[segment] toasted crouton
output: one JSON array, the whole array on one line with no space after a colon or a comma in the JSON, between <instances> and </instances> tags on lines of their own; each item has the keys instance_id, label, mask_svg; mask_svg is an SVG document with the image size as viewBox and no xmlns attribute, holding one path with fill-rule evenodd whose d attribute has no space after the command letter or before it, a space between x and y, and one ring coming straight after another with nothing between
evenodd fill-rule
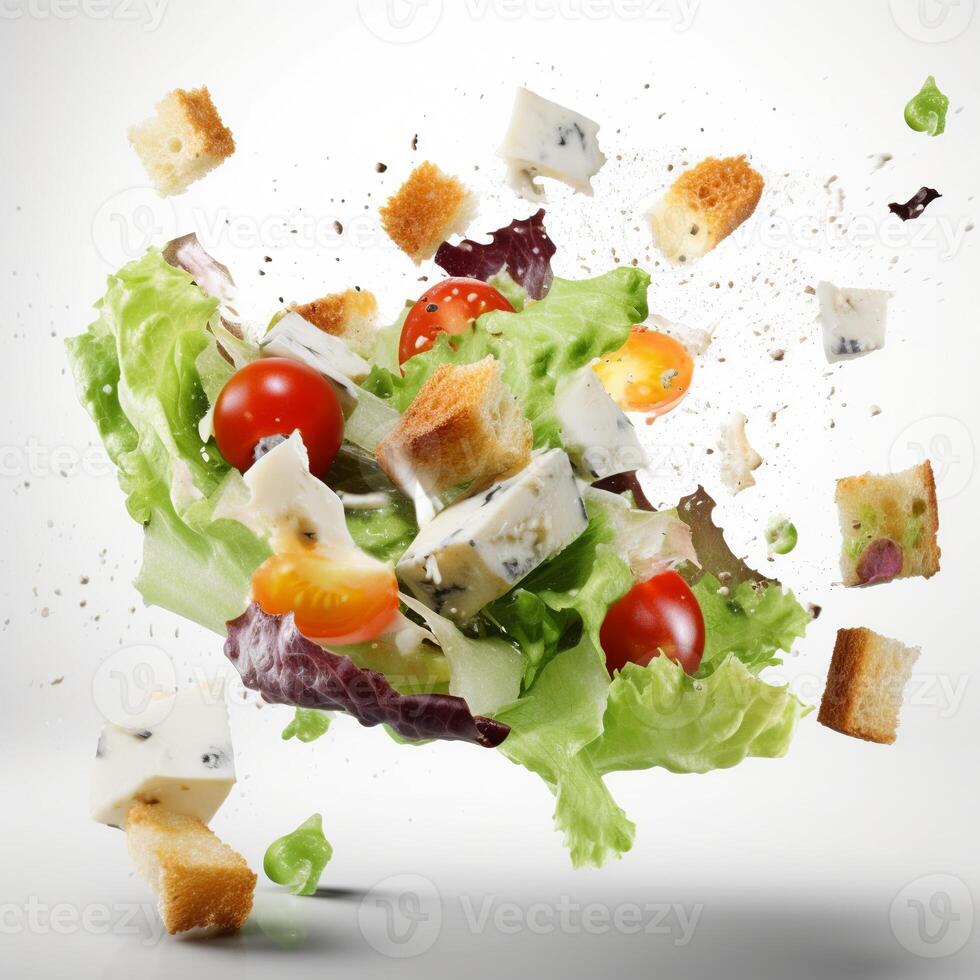
<instances>
[{"instance_id":1,"label":"toasted crouton","mask_svg":"<svg viewBox=\"0 0 980 980\"><path fill-rule=\"evenodd\" d=\"M718 159L710 157L679 176L666 194L647 216L652 228L656 245L669 261L676 264L693 261L708 252L752 215L760 199L764 184L763 177L749 166L743 156Z\"/></svg>"},{"instance_id":2,"label":"toasted crouton","mask_svg":"<svg viewBox=\"0 0 980 980\"><path fill-rule=\"evenodd\" d=\"M820 724L844 734L869 741L890 744L895 741L903 692L920 652L865 628L839 630L818 717Z\"/></svg>"},{"instance_id":3,"label":"toasted crouton","mask_svg":"<svg viewBox=\"0 0 980 980\"><path fill-rule=\"evenodd\" d=\"M376 460L393 481L413 497L416 482L429 494L467 484L474 493L528 465L532 447L532 429L513 395L502 380L500 364L491 356L479 362L465 365L442 364L421 389L395 428L377 447Z\"/></svg>"},{"instance_id":4,"label":"toasted crouton","mask_svg":"<svg viewBox=\"0 0 980 980\"><path fill-rule=\"evenodd\" d=\"M190 184L206 175L234 152L235 146L232 132L223 124L206 86L190 91L175 89L156 106L158 114L129 129L129 139L159 193L163 196L182 193Z\"/></svg>"},{"instance_id":5,"label":"toasted crouton","mask_svg":"<svg viewBox=\"0 0 980 980\"><path fill-rule=\"evenodd\" d=\"M377 324L377 301L373 294L365 290L349 289L340 293L329 294L301 305L293 304L288 308L324 332L341 338L357 353L367 356L373 346Z\"/></svg>"},{"instance_id":6,"label":"toasted crouton","mask_svg":"<svg viewBox=\"0 0 980 980\"><path fill-rule=\"evenodd\" d=\"M234 931L242 926L251 911L256 877L239 854L223 842L201 821L169 810L158 804L135 803L129 812L126 830L129 853L137 870L158 897L161 917L169 933L173 934L195 928L221 932Z\"/></svg>"},{"instance_id":7,"label":"toasted crouton","mask_svg":"<svg viewBox=\"0 0 980 980\"><path fill-rule=\"evenodd\" d=\"M413 170L406 181L380 210L382 223L390 238L417 264L433 255L440 244L455 233L462 234L473 216L476 204L475 197L455 178L442 173L433 163L426 161Z\"/></svg>"},{"instance_id":8,"label":"toasted crouton","mask_svg":"<svg viewBox=\"0 0 980 980\"><path fill-rule=\"evenodd\" d=\"M867 585L899 578L919 576L929 578L939 570L941 552L937 541L938 515L934 477L929 460L896 474L845 477L837 481L836 497L843 540L841 568L845 586Z\"/></svg>"}]
</instances>

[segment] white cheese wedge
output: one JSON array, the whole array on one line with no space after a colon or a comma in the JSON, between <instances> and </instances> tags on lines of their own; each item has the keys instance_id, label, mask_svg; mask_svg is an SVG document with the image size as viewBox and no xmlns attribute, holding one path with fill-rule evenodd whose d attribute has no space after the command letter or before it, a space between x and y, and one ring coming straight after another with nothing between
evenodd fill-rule
<instances>
[{"instance_id":1,"label":"white cheese wedge","mask_svg":"<svg viewBox=\"0 0 980 980\"><path fill-rule=\"evenodd\" d=\"M887 303L892 293L883 290L848 288L839 288L828 282L820 282L816 290L820 311L826 357L831 362L854 358L882 348L885 344Z\"/></svg>"},{"instance_id":2,"label":"white cheese wedge","mask_svg":"<svg viewBox=\"0 0 980 980\"><path fill-rule=\"evenodd\" d=\"M236 779L232 743L224 699L205 684L149 699L144 712L134 714L129 728L107 723L99 739L92 781L91 812L96 821L123 828L132 803L156 801L173 811L208 822L226 798Z\"/></svg>"},{"instance_id":3,"label":"white cheese wedge","mask_svg":"<svg viewBox=\"0 0 980 980\"><path fill-rule=\"evenodd\" d=\"M515 98L510 125L498 152L508 163L510 181L515 191L530 200L543 200L544 190L534 181L538 175L562 181L581 193L592 195L591 179L600 169L606 160L597 143L598 124L579 113L544 98L524 88L519 88Z\"/></svg>"},{"instance_id":4,"label":"white cheese wedge","mask_svg":"<svg viewBox=\"0 0 980 980\"><path fill-rule=\"evenodd\" d=\"M358 391L355 382L362 380L370 373L371 368L369 363L350 349L343 340L326 333L304 319L298 313L289 312L274 324L259 343L264 356L278 356L300 361L320 372L335 386L343 399L349 403L357 403Z\"/></svg>"},{"instance_id":5,"label":"white cheese wedge","mask_svg":"<svg viewBox=\"0 0 980 980\"><path fill-rule=\"evenodd\" d=\"M292 535L306 538L337 551L348 548L359 552L347 528L342 501L332 489L309 472L308 455L298 430L260 458L244 475L244 481L250 493L248 526L259 529L274 542L284 536Z\"/></svg>"},{"instance_id":6,"label":"white cheese wedge","mask_svg":"<svg viewBox=\"0 0 980 980\"><path fill-rule=\"evenodd\" d=\"M351 568L383 564L357 546L347 527L344 501L328 486L309 472L307 452L299 432L295 433L264 455L247 471L243 479L251 497L247 503L237 505L234 517L275 544L286 543L298 536L314 541L334 558ZM373 643L379 646L391 643L400 653L408 654L432 639L431 634L398 612L385 632L374 638ZM385 494L361 495L360 504L370 497L390 499ZM383 506L379 498L368 502Z\"/></svg>"},{"instance_id":7,"label":"white cheese wedge","mask_svg":"<svg viewBox=\"0 0 980 980\"><path fill-rule=\"evenodd\" d=\"M591 367L586 367L576 373L558 387L554 404L555 416L561 428L563 444L579 475L590 482L616 474L643 468L648 462L633 424L608 393Z\"/></svg>"},{"instance_id":8,"label":"white cheese wedge","mask_svg":"<svg viewBox=\"0 0 980 980\"><path fill-rule=\"evenodd\" d=\"M536 456L523 471L481 493L446 508L420 532L396 568L398 576L414 595L438 613L458 623L466 623L488 603L501 596L542 563L565 548L584 531L589 521L569 458L562 450L554 449Z\"/></svg>"}]
</instances>

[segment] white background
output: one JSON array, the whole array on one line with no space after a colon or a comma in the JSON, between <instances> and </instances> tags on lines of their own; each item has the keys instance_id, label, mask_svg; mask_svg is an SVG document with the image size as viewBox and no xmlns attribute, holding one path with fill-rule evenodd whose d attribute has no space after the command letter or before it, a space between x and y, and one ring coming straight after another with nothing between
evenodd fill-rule
<instances>
[{"instance_id":1,"label":"white background","mask_svg":"<svg viewBox=\"0 0 980 980\"><path fill-rule=\"evenodd\" d=\"M0 332L2 718L0 846L0 955L9 976L266 976L272 970L416 976L647 975L822 977L976 976L979 961L972 903L978 898L976 621L978 358L976 190L980 24L972 2L721 2L421 2L301 3L0 0ZM160 610L144 609L131 585L141 543L66 375L63 340L85 328L107 273L151 244L193 228L240 280L243 312L261 322L280 304L356 284L376 291L388 315L422 290L417 269L378 232L376 209L416 161L431 159L482 194L475 234L529 212L507 189L495 154L518 83L595 117L608 161L590 198L549 187L557 273L579 278L634 259L652 271L651 310L717 332L683 408L649 428L654 496L670 504L701 479L717 494L736 549L766 562L759 536L772 512L789 513L800 531L800 547L775 567L786 584L824 609L795 656L780 670L810 702L818 700L837 627L863 624L923 648L897 744L889 748L846 739L806 719L788 756L698 778L655 772L611 776L612 791L639 827L634 851L601 871L572 871L550 820L552 802L541 782L492 753L456 744L409 749L343 719L312 746L278 740L289 709L248 705L231 692L240 782L213 826L258 869L267 842L320 810L335 851L320 898L290 901L261 881L256 915L244 935L206 944L161 938L145 884L130 873L122 836L87 819L87 774L101 720L97 679L132 644L154 644L182 679L225 670L218 639ZM939 476L943 571L935 578L847 592L837 584L834 477L914 463L924 446ZM694 268L676 271L657 264L638 214L686 162L746 151L768 181L756 218ZM169 88L207 83L238 144L236 156L182 197L164 202L152 193L124 134ZM814 298L803 290L820 280L894 290L885 351L829 368L820 348ZM733 501L720 489L710 448L721 420L736 407L748 414L750 437L765 458L756 486ZM901 108L930 72L952 99L947 133L934 141L905 127ZM904 226L886 211L927 183L943 193L920 220ZM688 937L674 908L652 934L634 928L631 907L652 927L661 902L699 919ZM946 893L955 922L931 914ZM922 940L910 900L925 902Z\"/></svg>"}]
</instances>

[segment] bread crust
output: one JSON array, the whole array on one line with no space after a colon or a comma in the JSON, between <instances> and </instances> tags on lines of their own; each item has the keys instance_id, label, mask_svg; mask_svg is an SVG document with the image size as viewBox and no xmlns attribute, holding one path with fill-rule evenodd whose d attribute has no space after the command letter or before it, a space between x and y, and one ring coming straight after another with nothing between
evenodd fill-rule
<instances>
[{"instance_id":1,"label":"bread crust","mask_svg":"<svg viewBox=\"0 0 980 980\"><path fill-rule=\"evenodd\" d=\"M941 550L938 543L939 515L934 475L930 460L926 461L899 473L880 475L870 473L840 478L836 483L835 501L838 505L843 543L841 569L844 586L860 586L864 584L857 572L859 557L848 554L848 541L854 536L855 512L863 504L881 515L872 537L889 537L902 547L904 565L896 578L921 576L929 579L940 570ZM911 516L922 520L918 540L910 547L904 540L904 529ZM924 508L921 514L916 515L902 508L909 499L922 500Z\"/></svg>"},{"instance_id":2,"label":"bread crust","mask_svg":"<svg viewBox=\"0 0 980 980\"><path fill-rule=\"evenodd\" d=\"M181 193L192 183L200 179L223 162L236 149L233 135L221 120L207 87L191 90L175 89L157 104L155 115L130 128L128 138L159 193L164 196Z\"/></svg>"},{"instance_id":3,"label":"bread crust","mask_svg":"<svg viewBox=\"0 0 980 980\"><path fill-rule=\"evenodd\" d=\"M416 479L431 494L468 483L469 492L475 492L523 468L529 462L533 440L531 427L502 379L500 365L494 358L488 357L473 365L441 364L418 393L398 424L376 449L376 459L395 484L404 487L409 477Z\"/></svg>"},{"instance_id":4,"label":"bread crust","mask_svg":"<svg viewBox=\"0 0 980 980\"><path fill-rule=\"evenodd\" d=\"M763 177L747 163L744 154L737 157L715 158L710 156L679 176L667 193L668 202L702 214L707 224L707 232L711 249L731 233L753 213L760 199L764 185Z\"/></svg>"},{"instance_id":5,"label":"bread crust","mask_svg":"<svg viewBox=\"0 0 980 980\"><path fill-rule=\"evenodd\" d=\"M218 839L200 820L171 812L156 804L137 802L130 810L127 822L127 843L135 864L158 896L161 917L168 932L174 934L197 928L218 932L236 931L243 925L251 911L257 878L242 857Z\"/></svg>"},{"instance_id":6,"label":"bread crust","mask_svg":"<svg viewBox=\"0 0 980 980\"><path fill-rule=\"evenodd\" d=\"M877 676L882 673L882 665L871 662L877 656L882 656L881 645L893 643L866 627L839 629L817 720L824 726L849 736L881 744L893 744L896 738L901 693L880 685ZM874 721L862 715L859 709L859 697L870 694L876 694L879 701L878 711L892 716L891 722ZM903 647L903 652L914 660L918 653ZM872 681L876 684L878 690L871 690Z\"/></svg>"},{"instance_id":7,"label":"bread crust","mask_svg":"<svg viewBox=\"0 0 980 980\"><path fill-rule=\"evenodd\" d=\"M425 161L413 170L405 182L380 210L382 224L390 238L417 263L432 256L440 244L455 232L462 233L474 209L474 198L457 178L446 175L433 163Z\"/></svg>"},{"instance_id":8,"label":"bread crust","mask_svg":"<svg viewBox=\"0 0 980 980\"><path fill-rule=\"evenodd\" d=\"M710 156L679 176L649 216L657 245L669 260L676 263L683 263L701 256L711 250L752 215L760 199L764 186L764 178L747 163L744 154L737 157L715 158Z\"/></svg>"},{"instance_id":9,"label":"bread crust","mask_svg":"<svg viewBox=\"0 0 980 980\"><path fill-rule=\"evenodd\" d=\"M367 333L371 332L378 309L378 302L374 295L365 289L346 289L341 293L332 293L302 304L292 303L289 309L320 330L333 336L355 341L355 346L361 346L365 342Z\"/></svg>"},{"instance_id":10,"label":"bread crust","mask_svg":"<svg viewBox=\"0 0 980 980\"><path fill-rule=\"evenodd\" d=\"M233 154L236 148L232 132L223 122L214 104L207 85L193 90L175 89L171 94L181 108L187 121L201 141L200 152L213 157L223 159Z\"/></svg>"}]
</instances>

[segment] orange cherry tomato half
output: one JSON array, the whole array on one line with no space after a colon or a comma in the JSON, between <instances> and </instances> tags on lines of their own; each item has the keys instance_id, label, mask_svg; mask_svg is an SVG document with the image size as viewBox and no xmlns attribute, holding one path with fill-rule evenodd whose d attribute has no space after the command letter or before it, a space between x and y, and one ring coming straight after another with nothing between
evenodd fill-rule
<instances>
[{"instance_id":1,"label":"orange cherry tomato half","mask_svg":"<svg viewBox=\"0 0 980 980\"><path fill-rule=\"evenodd\" d=\"M673 571L666 571L635 585L622 597L610 606L600 631L600 640L610 675L630 661L644 667L661 654L678 663L688 674L695 674L703 656L705 641L705 626L702 612L693 593L681 576Z\"/></svg>"},{"instance_id":2,"label":"orange cherry tomato half","mask_svg":"<svg viewBox=\"0 0 980 980\"><path fill-rule=\"evenodd\" d=\"M315 548L303 548L274 555L265 561L253 575L252 587L254 599L267 614L283 614L293 612L297 629L305 636L339 645L365 642L379 635L390 625L398 609L398 585L393 571L382 563L365 561L362 556L353 555L351 561L338 560Z\"/></svg>"},{"instance_id":3,"label":"orange cherry tomato half","mask_svg":"<svg viewBox=\"0 0 980 980\"><path fill-rule=\"evenodd\" d=\"M495 288L477 279L455 276L432 286L412 307L402 328L399 351L399 362L403 363L415 355L430 349L439 333L459 334L467 331L479 316L493 310L514 311L509 301Z\"/></svg>"},{"instance_id":4,"label":"orange cherry tomato half","mask_svg":"<svg viewBox=\"0 0 980 980\"><path fill-rule=\"evenodd\" d=\"M214 428L217 445L223 456L232 465L244 473L255 461L255 451L261 440L274 436L288 437L298 428L308 453L311 473L319 477L325 476L337 455L343 439L344 420L339 399L329 382L317 371L303 363L284 358L270 357L256 360L239 369L225 384L215 403Z\"/></svg>"},{"instance_id":5,"label":"orange cherry tomato half","mask_svg":"<svg viewBox=\"0 0 980 980\"><path fill-rule=\"evenodd\" d=\"M684 346L673 337L637 326L633 328L625 346L602 358L595 366L595 370L607 391L623 410L664 414L679 403L690 387L694 367L692 358Z\"/></svg>"}]
</instances>

